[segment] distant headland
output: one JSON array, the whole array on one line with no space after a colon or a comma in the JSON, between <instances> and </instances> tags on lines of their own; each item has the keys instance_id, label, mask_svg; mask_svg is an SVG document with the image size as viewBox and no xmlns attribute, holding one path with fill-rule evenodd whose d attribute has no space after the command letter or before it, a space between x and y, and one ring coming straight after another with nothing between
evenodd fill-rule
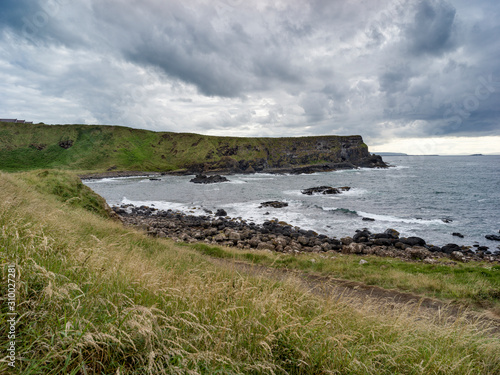
<instances>
[{"instance_id":1,"label":"distant headland","mask_svg":"<svg viewBox=\"0 0 500 375\"><path fill-rule=\"evenodd\" d=\"M110 176L141 172L156 172L182 174L215 173L251 173L260 172L283 173L310 173L362 167L387 167L381 156L371 154L360 135L340 136L329 135L325 136L263 138L209 136L189 133L157 132L120 126L94 125L52 125L9 122L0 122L0 170L9 171L29 170L43 168L69 169L77 171L83 175L89 175L97 173Z\"/></svg>"}]
</instances>

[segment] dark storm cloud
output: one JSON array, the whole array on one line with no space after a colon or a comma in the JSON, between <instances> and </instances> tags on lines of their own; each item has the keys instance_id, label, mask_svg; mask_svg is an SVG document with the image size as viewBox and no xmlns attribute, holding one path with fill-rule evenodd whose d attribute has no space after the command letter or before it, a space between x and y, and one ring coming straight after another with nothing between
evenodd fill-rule
<instances>
[{"instance_id":1,"label":"dark storm cloud","mask_svg":"<svg viewBox=\"0 0 500 375\"><path fill-rule=\"evenodd\" d=\"M0 30L11 30L28 42L39 46L43 46L49 44L58 44L78 48L86 43L84 32L81 28L67 27L69 26L59 21L60 17L70 8L77 9L69 0L54 0L40 1L18 0L3 0L0 6Z\"/></svg>"},{"instance_id":2,"label":"dark storm cloud","mask_svg":"<svg viewBox=\"0 0 500 375\"><path fill-rule=\"evenodd\" d=\"M11 93L12 101L27 94L49 97L63 105L79 107L78 119L86 115L89 121L119 123L158 129L165 124L171 130L183 130L189 120L191 130L238 131L250 135L283 135L288 131L295 135L327 133L358 133L371 137L500 134L499 112L500 86L500 4L492 0L476 2L436 0L350 1L209 1L111 0L107 1L87 0L74 3L67 0L30 1L26 0L5 0L0 3L0 47L5 52L0 61L1 88Z\"/></svg>"},{"instance_id":3,"label":"dark storm cloud","mask_svg":"<svg viewBox=\"0 0 500 375\"><path fill-rule=\"evenodd\" d=\"M456 10L452 5L444 1L426 0L422 0L417 3L413 22L409 24L406 30L406 37L408 42L409 50L413 55L427 54L440 55L456 46L456 25L455 20Z\"/></svg>"},{"instance_id":4,"label":"dark storm cloud","mask_svg":"<svg viewBox=\"0 0 500 375\"><path fill-rule=\"evenodd\" d=\"M151 7L143 6L141 11L130 14L129 9L123 9L122 2L113 1L104 3L95 3L93 8L96 16L113 29L112 34L117 35L120 51L127 59L141 64L159 67L167 75L195 85L205 95L214 96L233 97L244 94L250 90L264 90L272 84L300 82L300 75L294 64L286 45L281 45L282 36L279 32L271 33L259 25L253 33L246 30L238 18L228 18L223 24L213 26L220 21L222 11L216 7L199 5L195 8L183 7L177 2L168 2L169 6L157 7L160 3L156 1L145 2Z\"/></svg>"}]
</instances>

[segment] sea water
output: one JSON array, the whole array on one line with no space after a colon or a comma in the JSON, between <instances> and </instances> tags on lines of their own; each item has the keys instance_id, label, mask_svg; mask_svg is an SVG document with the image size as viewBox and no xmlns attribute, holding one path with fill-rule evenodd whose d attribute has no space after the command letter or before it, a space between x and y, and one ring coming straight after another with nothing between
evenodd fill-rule
<instances>
[{"instance_id":1,"label":"sea water","mask_svg":"<svg viewBox=\"0 0 500 375\"><path fill-rule=\"evenodd\" d=\"M271 219L277 219L299 227L337 238L354 235L356 229L366 228L375 233L392 227L403 235L423 237L428 243L440 246L450 243L469 245L476 243L495 249L500 243L484 239L486 234L498 234L500 227L500 156L387 156L383 159L394 167L386 169L359 169L302 175L288 175L260 174L227 176L230 182L214 184L195 184L188 181L194 176L161 176L160 182L146 177L114 178L84 181L88 186L105 198L109 205L131 204L151 206L160 209L171 209L194 215L207 215L207 211L214 212L222 207L230 217L238 217L258 224ZM349 186L350 190L337 195L303 195L300 190L325 185L334 187ZM289 206L282 208L261 207L261 203L270 200L286 201ZM452 235L453 231L464 235L463 239ZM367 221L362 218L371 218L375 221Z\"/></svg>"}]
</instances>

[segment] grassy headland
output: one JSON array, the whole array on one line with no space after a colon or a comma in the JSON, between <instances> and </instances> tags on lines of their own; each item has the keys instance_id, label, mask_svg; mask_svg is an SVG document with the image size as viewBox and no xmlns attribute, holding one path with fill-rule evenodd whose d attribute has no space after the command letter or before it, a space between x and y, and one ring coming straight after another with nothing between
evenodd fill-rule
<instances>
[{"instance_id":1,"label":"grassy headland","mask_svg":"<svg viewBox=\"0 0 500 375\"><path fill-rule=\"evenodd\" d=\"M198 165L205 165L212 170L238 168L249 172L265 168L275 168L333 162L356 161L369 155L367 148L360 136L329 136L286 138L255 138L219 137L185 133L155 132L118 126L84 125L53 125L0 123L0 171L23 171L43 168L62 169L84 172L127 171L165 171L180 170Z\"/></svg>"},{"instance_id":2,"label":"grassy headland","mask_svg":"<svg viewBox=\"0 0 500 375\"><path fill-rule=\"evenodd\" d=\"M226 265L215 265L203 251L176 244L169 240L149 237L108 218L102 200L67 172L34 171L28 173L0 174L0 232L1 264L4 289L7 265L14 264L17 274L16 372L26 374L119 374L396 374L492 374L500 372L500 345L498 339L483 334L476 325L459 321L450 325L438 318L429 320L405 309L379 311L376 315L369 303L354 309L346 301L315 296L300 287L294 279L279 281L244 274ZM1 296L0 348L6 348L7 333L5 293ZM7 362L0 362L0 372L8 371Z\"/></svg>"}]
</instances>

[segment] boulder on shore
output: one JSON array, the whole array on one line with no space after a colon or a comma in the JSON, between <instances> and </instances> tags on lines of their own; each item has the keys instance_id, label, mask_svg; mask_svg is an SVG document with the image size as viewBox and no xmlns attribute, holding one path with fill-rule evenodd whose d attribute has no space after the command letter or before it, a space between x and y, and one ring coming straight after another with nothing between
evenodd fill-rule
<instances>
[{"instance_id":1,"label":"boulder on shore","mask_svg":"<svg viewBox=\"0 0 500 375\"><path fill-rule=\"evenodd\" d=\"M334 251L351 254L373 255L434 263L436 259L447 257L454 261L467 262L473 260L500 262L500 251L488 251L488 247L475 244L476 251L456 244L448 244L442 247L426 245L424 240L418 237L399 238L399 233L394 229L390 228L381 233L372 233L366 228L357 230L355 236L338 239L300 228L275 220L266 221L260 225L227 217L227 213L222 209L218 209L215 216L198 216L186 214L171 210L166 211L146 206L122 205L113 209L124 223L138 227L153 236L191 243L196 241L225 246L235 246L242 249L256 248L293 254L305 252L315 252L319 253ZM270 201L271 206L285 206L286 202Z\"/></svg>"},{"instance_id":2,"label":"boulder on shore","mask_svg":"<svg viewBox=\"0 0 500 375\"><path fill-rule=\"evenodd\" d=\"M410 237L406 238L402 238L398 240L403 243L412 247L417 246L424 246L426 243L427 242L423 239L419 237Z\"/></svg>"},{"instance_id":3,"label":"boulder on shore","mask_svg":"<svg viewBox=\"0 0 500 375\"><path fill-rule=\"evenodd\" d=\"M190 182L203 184L216 183L225 182L229 181L226 177L219 175L208 176L201 174L199 174L194 177L196 178L191 179Z\"/></svg>"},{"instance_id":4,"label":"boulder on shore","mask_svg":"<svg viewBox=\"0 0 500 375\"><path fill-rule=\"evenodd\" d=\"M215 216L227 216L227 212L223 209L218 209L216 212Z\"/></svg>"}]
</instances>

